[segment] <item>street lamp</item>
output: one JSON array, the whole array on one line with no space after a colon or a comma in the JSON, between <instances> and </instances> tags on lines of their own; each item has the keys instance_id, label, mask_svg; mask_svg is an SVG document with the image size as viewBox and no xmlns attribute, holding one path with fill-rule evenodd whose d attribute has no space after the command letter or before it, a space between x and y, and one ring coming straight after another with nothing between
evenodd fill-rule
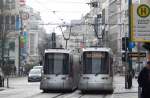
<instances>
[{"instance_id":1,"label":"street lamp","mask_svg":"<svg viewBox=\"0 0 150 98\"><path fill-rule=\"evenodd\" d=\"M71 30L72 26L65 25L61 26L59 26L62 33L63 37L66 42L66 44L65 48L67 49L68 40L70 39L70 35L72 31ZM65 26L68 28L69 28L68 37L66 37L62 28L64 27Z\"/></svg>"},{"instance_id":2,"label":"street lamp","mask_svg":"<svg viewBox=\"0 0 150 98\"><path fill-rule=\"evenodd\" d=\"M21 64L22 66L21 57L21 35L22 35L24 31L23 22L22 15L23 11L19 11L19 13L21 25L20 29L21 31L19 34L18 38L19 44L19 53L18 60L19 58L18 63L19 63L18 68L18 75L21 76Z\"/></svg>"}]
</instances>

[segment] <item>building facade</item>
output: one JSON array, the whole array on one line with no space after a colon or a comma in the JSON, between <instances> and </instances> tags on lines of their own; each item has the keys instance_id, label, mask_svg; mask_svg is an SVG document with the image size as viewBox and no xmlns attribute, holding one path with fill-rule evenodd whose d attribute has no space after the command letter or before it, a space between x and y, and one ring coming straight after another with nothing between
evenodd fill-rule
<instances>
[{"instance_id":1,"label":"building facade","mask_svg":"<svg viewBox=\"0 0 150 98\"><path fill-rule=\"evenodd\" d=\"M8 64L14 68L18 70L19 63L18 62L19 54L18 56L19 47L18 42L18 38L20 30L19 26L18 25L17 21L19 17L19 11L18 9L20 8L20 4L19 0L0 0L0 41L1 39L0 46L0 52L1 50L0 54L1 54L0 58L1 62L1 66L2 66L7 63Z\"/></svg>"},{"instance_id":2,"label":"building facade","mask_svg":"<svg viewBox=\"0 0 150 98\"><path fill-rule=\"evenodd\" d=\"M122 68L123 70L123 65L125 68L125 64L126 63L122 62L122 52L123 54L122 45L122 38L125 37L129 37L129 8L128 10L129 6L129 1L127 0L109 0L108 5L109 5L108 8L108 30L110 37L109 35L110 41L110 46L113 50L113 51L115 58L115 64L116 68ZM133 0L132 3L141 3L144 1L138 0ZM136 47L131 50L133 51L137 51L137 48ZM134 59L133 61L133 65L135 65L134 63ZM119 70L121 69L116 69Z\"/></svg>"},{"instance_id":3,"label":"building facade","mask_svg":"<svg viewBox=\"0 0 150 98\"><path fill-rule=\"evenodd\" d=\"M39 42L43 40L43 38L45 31L43 27L38 25L42 22L39 12L35 12L31 7L26 6L25 1L26 0L0 0L0 62L1 63L0 65L2 66L7 63L12 66L16 69L17 74L19 74L19 70L23 70L24 66L29 63L37 63L39 59L39 55L38 46Z\"/></svg>"},{"instance_id":4,"label":"building facade","mask_svg":"<svg viewBox=\"0 0 150 98\"><path fill-rule=\"evenodd\" d=\"M71 48L75 49L76 48L80 48L89 47L93 46L104 45L104 41L101 39L103 39L104 27L102 24L102 4L106 1L104 0L90 0L90 2L88 4L90 8L90 12L88 13L79 20L72 20L70 26L71 24L71 34L70 39L68 43L68 47ZM65 32L69 32L70 27L69 26ZM65 45L64 43L63 45Z\"/></svg>"},{"instance_id":5,"label":"building facade","mask_svg":"<svg viewBox=\"0 0 150 98\"><path fill-rule=\"evenodd\" d=\"M109 0L108 5L109 5L108 8L108 31L110 40L109 42L110 48L112 48L114 55L114 63L116 67L117 68L122 68L122 42L122 38L126 36L127 38L128 34L128 18L129 20L128 15L129 15L128 12L128 0ZM116 70L120 70L121 69L116 69Z\"/></svg>"}]
</instances>

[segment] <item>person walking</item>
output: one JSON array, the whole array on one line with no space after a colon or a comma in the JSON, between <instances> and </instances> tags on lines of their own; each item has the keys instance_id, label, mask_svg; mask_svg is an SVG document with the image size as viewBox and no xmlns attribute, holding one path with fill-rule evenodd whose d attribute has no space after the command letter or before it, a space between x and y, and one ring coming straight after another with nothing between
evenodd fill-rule
<instances>
[{"instance_id":1,"label":"person walking","mask_svg":"<svg viewBox=\"0 0 150 98\"><path fill-rule=\"evenodd\" d=\"M142 98L150 98L150 61L148 61L146 65L141 71L138 77L138 83L140 88L142 88L141 97Z\"/></svg>"}]
</instances>

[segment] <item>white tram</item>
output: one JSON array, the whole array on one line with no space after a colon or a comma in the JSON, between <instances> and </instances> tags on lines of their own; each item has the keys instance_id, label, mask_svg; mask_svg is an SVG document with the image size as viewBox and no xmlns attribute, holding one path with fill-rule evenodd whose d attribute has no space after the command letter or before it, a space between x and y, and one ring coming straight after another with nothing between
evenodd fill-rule
<instances>
[{"instance_id":1,"label":"white tram","mask_svg":"<svg viewBox=\"0 0 150 98\"><path fill-rule=\"evenodd\" d=\"M43 69L44 71L40 85L40 89L41 89L45 92L49 91L50 90L56 90L71 91L77 88L79 80L79 57L78 55L74 55L72 51L71 50L63 49L48 49L46 50L45 51L44 62Z\"/></svg>"},{"instance_id":2,"label":"white tram","mask_svg":"<svg viewBox=\"0 0 150 98\"><path fill-rule=\"evenodd\" d=\"M79 82L78 89L82 91L82 92L89 91L101 90L108 91L112 93L113 91L113 67L112 69L113 61L113 57L112 52L110 48L84 48L81 55L81 59L82 71L81 76Z\"/></svg>"}]
</instances>

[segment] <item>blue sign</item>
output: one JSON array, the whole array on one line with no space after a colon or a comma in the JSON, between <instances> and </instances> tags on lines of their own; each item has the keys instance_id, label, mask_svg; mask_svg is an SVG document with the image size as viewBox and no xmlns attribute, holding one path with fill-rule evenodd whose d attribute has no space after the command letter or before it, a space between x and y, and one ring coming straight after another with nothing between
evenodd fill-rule
<instances>
[{"instance_id":1,"label":"blue sign","mask_svg":"<svg viewBox=\"0 0 150 98\"><path fill-rule=\"evenodd\" d=\"M135 42L129 42L129 49L131 49L135 47Z\"/></svg>"},{"instance_id":2,"label":"blue sign","mask_svg":"<svg viewBox=\"0 0 150 98\"><path fill-rule=\"evenodd\" d=\"M20 30L21 26L21 22L19 16L16 16L16 29L17 31Z\"/></svg>"}]
</instances>

